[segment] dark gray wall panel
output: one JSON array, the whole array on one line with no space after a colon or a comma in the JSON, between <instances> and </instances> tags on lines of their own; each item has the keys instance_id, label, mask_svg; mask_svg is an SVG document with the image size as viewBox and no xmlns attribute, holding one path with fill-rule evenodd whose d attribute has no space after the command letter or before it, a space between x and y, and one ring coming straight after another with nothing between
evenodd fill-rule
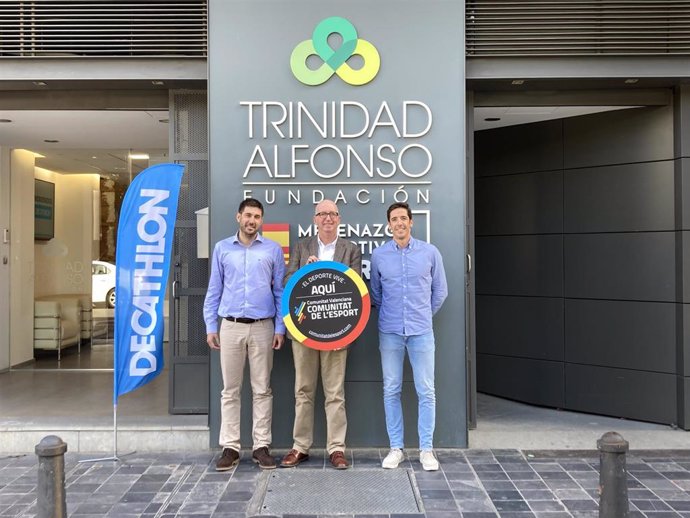
<instances>
[{"instance_id":1,"label":"dark gray wall panel","mask_svg":"<svg viewBox=\"0 0 690 518\"><path fill-rule=\"evenodd\" d=\"M673 108L670 106L637 108L620 110L564 119L564 169L603 165L666 160L673 159Z\"/></svg>"},{"instance_id":2,"label":"dark gray wall panel","mask_svg":"<svg viewBox=\"0 0 690 518\"><path fill-rule=\"evenodd\" d=\"M682 133L674 133L672 105L615 111L481 132L475 134L476 202L477 383L480 391L537 404L667 423L677 421L679 400L685 415L690 416L690 388L684 375L690 376L690 346L678 352L679 344L690 344L690 274L681 290L676 285L676 255L686 258L681 270L690 273L690 235L676 233L677 223L690 231L690 209L676 214L676 208L690 206L690 157L674 160L674 144ZM562 205L556 195L562 178ZM681 236L684 248L677 250Z\"/></svg>"},{"instance_id":3,"label":"dark gray wall panel","mask_svg":"<svg viewBox=\"0 0 690 518\"><path fill-rule=\"evenodd\" d=\"M680 314L678 318L682 320L683 337L682 346L678 346L683 348L679 350L680 355L678 367L678 375L690 376L690 304L682 304L680 307Z\"/></svg>"},{"instance_id":4,"label":"dark gray wall panel","mask_svg":"<svg viewBox=\"0 0 690 518\"><path fill-rule=\"evenodd\" d=\"M675 234L677 238L682 239L682 265L683 269L682 288L682 302L689 303L690 301L690 231L683 231Z\"/></svg>"},{"instance_id":5,"label":"dark gray wall panel","mask_svg":"<svg viewBox=\"0 0 690 518\"><path fill-rule=\"evenodd\" d=\"M565 296L572 298L589 298L671 302L675 301L675 236L673 232L654 233L564 235L565 253Z\"/></svg>"},{"instance_id":6,"label":"dark gray wall panel","mask_svg":"<svg viewBox=\"0 0 690 518\"><path fill-rule=\"evenodd\" d=\"M682 217L681 221L682 229L686 230L690 230L690 158L684 158L676 160L677 175L681 178L681 186L677 187L678 191L677 196L679 204L682 204ZM685 140L690 140L689 138Z\"/></svg>"},{"instance_id":7,"label":"dark gray wall panel","mask_svg":"<svg viewBox=\"0 0 690 518\"><path fill-rule=\"evenodd\" d=\"M563 342L564 324L563 298L520 297L511 297L487 295L478 295L476 299L477 313L476 325L477 339L477 352L479 353L547 360L564 360Z\"/></svg>"},{"instance_id":8,"label":"dark gray wall panel","mask_svg":"<svg viewBox=\"0 0 690 518\"><path fill-rule=\"evenodd\" d=\"M610 232L662 230L673 230L675 225L674 218L674 161L658 162L612 166L566 171L564 175L564 229L566 233L587 232Z\"/></svg>"},{"instance_id":9,"label":"dark gray wall panel","mask_svg":"<svg viewBox=\"0 0 690 518\"><path fill-rule=\"evenodd\" d=\"M683 397L682 401L683 401L681 413L678 425L685 430L690 430L690 377L680 377L678 380L679 386L678 393Z\"/></svg>"},{"instance_id":10,"label":"dark gray wall panel","mask_svg":"<svg viewBox=\"0 0 690 518\"><path fill-rule=\"evenodd\" d=\"M674 373L676 365L676 334L675 330L676 312L676 304L643 302L581 300L565 299L565 357L567 362L574 363L670 373Z\"/></svg>"},{"instance_id":11,"label":"dark gray wall panel","mask_svg":"<svg viewBox=\"0 0 690 518\"><path fill-rule=\"evenodd\" d=\"M674 148L675 157L690 157L690 139L682 137L687 137L690 133L690 85L685 84L674 87L674 111L676 135L681 136L681 138L674 139L675 150Z\"/></svg>"},{"instance_id":12,"label":"dark gray wall panel","mask_svg":"<svg viewBox=\"0 0 690 518\"><path fill-rule=\"evenodd\" d=\"M378 346L378 311L372 307L372 313L364 331L356 341L348 347L346 381L381 381L382 373Z\"/></svg>"},{"instance_id":13,"label":"dark gray wall panel","mask_svg":"<svg viewBox=\"0 0 690 518\"><path fill-rule=\"evenodd\" d=\"M535 404L562 408L565 402L564 393L564 364L560 362L555 362L477 354L477 373L478 391L481 392Z\"/></svg>"},{"instance_id":14,"label":"dark gray wall panel","mask_svg":"<svg viewBox=\"0 0 690 518\"><path fill-rule=\"evenodd\" d=\"M560 233L563 231L563 179L561 171L479 178L475 181L476 235Z\"/></svg>"},{"instance_id":15,"label":"dark gray wall panel","mask_svg":"<svg viewBox=\"0 0 690 518\"><path fill-rule=\"evenodd\" d=\"M568 409L663 423L674 423L676 414L676 375L582 365L566 364L566 379L565 402Z\"/></svg>"},{"instance_id":16,"label":"dark gray wall panel","mask_svg":"<svg viewBox=\"0 0 690 518\"><path fill-rule=\"evenodd\" d=\"M174 400L169 402L169 407L174 408L181 413L200 413L200 409L208 408L209 400L209 392L203 389L208 383L209 369L208 364L196 363L170 363L170 376L174 376L175 382L168 396Z\"/></svg>"},{"instance_id":17,"label":"dark gray wall panel","mask_svg":"<svg viewBox=\"0 0 690 518\"><path fill-rule=\"evenodd\" d=\"M562 120L554 120L526 125L512 126L491 130L479 131L475 133L475 177L526 172L546 171L562 169L563 162Z\"/></svg>"},{"instance_id":18,"label":"dark gray wall panel","mask_svg":"<svg viewBox=\"0 0 690 518\"><path fill-rule=\"evenodd\" d=\"M563 296L563 271L562 267L563 241L562 235L548 235L534 236L477 237L475 241L477 265L476 270L477 294L548 296L555 297Z\"/></svg>"}]
</instances>

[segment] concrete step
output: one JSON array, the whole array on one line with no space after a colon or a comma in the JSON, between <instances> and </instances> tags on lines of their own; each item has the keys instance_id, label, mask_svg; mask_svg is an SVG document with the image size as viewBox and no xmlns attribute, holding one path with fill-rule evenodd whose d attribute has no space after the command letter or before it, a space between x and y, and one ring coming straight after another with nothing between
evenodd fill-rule
<instances>
[{"instance_id":1,"label":"concrete step","mask_svg":"<svg viewBox=\"0 0 690 518\"><path fill-rule=\"evenodd\" d=\"M34 453L35 446L47 435L57 435L68 444L68 451L84 453L112 454L114 450L114 427L112 419L108 420L102 418L73 420L69 422L65 419L48 419L13 420L0 420L0 454L13 453ZM117 426L117 452L124 453L133 451L142 452L160 452L201 451L210 449L210 434L206 416L164 416L138 418L135 423L132 418L123 419Z\"/></svg>"}]
</instances>

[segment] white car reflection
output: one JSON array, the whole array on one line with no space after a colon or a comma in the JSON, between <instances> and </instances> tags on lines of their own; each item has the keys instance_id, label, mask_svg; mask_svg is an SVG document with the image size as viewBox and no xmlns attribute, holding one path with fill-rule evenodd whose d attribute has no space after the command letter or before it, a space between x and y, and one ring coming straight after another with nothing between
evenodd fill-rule
<instances>
[{"instance_id":1,"label":"white car reflection","mask_svg":"<svg viewBox=\"0 0 690 518\"><path fill-rule=\"evenodd\" d=\"M94 304L105 303L106 307L110 308L114 308L115 304L115 294L116 268L114 264L102 261L92 261L92 300Z\"/></svg>"}]
</instances>

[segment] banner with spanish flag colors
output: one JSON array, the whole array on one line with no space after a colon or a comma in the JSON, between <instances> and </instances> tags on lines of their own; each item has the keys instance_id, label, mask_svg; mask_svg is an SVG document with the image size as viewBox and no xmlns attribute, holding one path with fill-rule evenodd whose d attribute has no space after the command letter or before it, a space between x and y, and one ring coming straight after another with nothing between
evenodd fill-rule
<instances>
[{"instance_id":1,"label":"banner with spanish flag colors","mask_svg":"<svg viewBox=\"0 0 690 518\"><path fill-rule=\"evenodd\" d=\"M288 223L264 223L262 227L262 235L278 243L282 247L285 262L287 266L289 261L290 243L290 231Z\"/></svg>"}]
</instances>

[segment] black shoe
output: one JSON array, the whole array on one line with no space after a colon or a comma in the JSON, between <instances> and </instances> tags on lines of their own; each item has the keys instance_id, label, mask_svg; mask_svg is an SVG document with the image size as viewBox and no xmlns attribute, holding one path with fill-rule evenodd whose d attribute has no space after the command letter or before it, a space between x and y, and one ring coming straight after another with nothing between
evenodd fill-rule
<instances>
[{"instance_id":1,"label":"black shoe","mask_svg":"<svg viewBox=\"0 0 690 518\"><path fill-rule=\"evenodd\" d=\"M236 450L229 448L224 448L221 456L216 464L216 471L226 471L231 469L239 463L239 454Z\"/></svg>"},{"instance_id":2,"label":"black shoe","mask_svg":"<svg viewBox=\"0 0 690 518\"><path fill-rule=\"evenodd\" d=\"M276 469L276 464L275 460L269 453L268 447L262 447L253 451L252 456L252 460L259 465L260 468L265 469Z\"/></svg>"}]
</instances>

